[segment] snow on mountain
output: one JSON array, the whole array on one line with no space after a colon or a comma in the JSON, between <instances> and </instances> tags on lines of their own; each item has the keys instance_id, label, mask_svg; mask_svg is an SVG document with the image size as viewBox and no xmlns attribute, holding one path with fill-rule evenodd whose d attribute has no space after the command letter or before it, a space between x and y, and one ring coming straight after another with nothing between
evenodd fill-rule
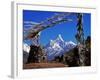
<instances>
[{"instance_id":1,"label":"snow on mountain","mask_svg":"<svg viewBox=\"0 0 100 80\"><path fill-rule=\"evenodd\" d=\"M29 53L30 49L30 46L28 44L24 44L23 46L23 50L28 53Z\"/></svg>"},{"instance_id":2,"label":"snow on mountain","mask_svg":"<svg viewBox=\"0 0 100 80\"><path fill-rule=\"evenodd\" d=\"M24 43L23 46L23 63L26 63L29 55L30 47L29 45Z\"/></svg>"},{"instance_id":3,"label":"snow on mountain","mask_svg":"<svg viewBox=\"0 0 100 80\"><path fill-rule=\"evenodd\" d=\"M70 41L65 43L68 44L76 45L74 42Z\"/></svg>"},{"instance_id":4,"label":"snow on mountain","mask_svg":"<svg viewBox=\"0 0 100 80\"><path fill-rule=\"evenodd\" d=\"M70 41L67 42L63 40L62 36L59 34L57 38L54 40L50 40L50 42L45 46L45 50L47 54L48 60L50 60L54 59L55 56L62 56L60 55L64 54L64 52L66 52L70 50L76 46L76 44L74 42Z\"/></svg>"},{"instance_id":5,"label":"snow on mountain","mask_svg":"<svg viewBox=\"0 0 100 80\"><path fill-rule=\"evenodd\" d=\"M62 38L61 34L59 34L57 39L55 39L63 42L64 42L63 38Z\"/></svg>"}]
</instances>

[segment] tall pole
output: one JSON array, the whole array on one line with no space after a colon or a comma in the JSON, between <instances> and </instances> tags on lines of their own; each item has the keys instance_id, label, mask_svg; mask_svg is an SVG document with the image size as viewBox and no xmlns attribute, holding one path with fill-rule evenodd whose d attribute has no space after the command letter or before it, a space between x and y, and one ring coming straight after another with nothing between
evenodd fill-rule
<instances>
[{"instance_id":1,"label":"tall pole","mask_svg":"<svg viewBox=\"0 0 100 80\"><path fill-rule=\"evenodd\" d=\"M83 24L83 14L82 13L78 13L77 16L77 22L78 20L77 25L77 32L76 36L75 36L78 44L78 48L79 60L79 64L80 66L84 66L85 64L84 60L85 62L84 49L83 51L84 47L84 37Z\"/></svg>"}]
</instances>

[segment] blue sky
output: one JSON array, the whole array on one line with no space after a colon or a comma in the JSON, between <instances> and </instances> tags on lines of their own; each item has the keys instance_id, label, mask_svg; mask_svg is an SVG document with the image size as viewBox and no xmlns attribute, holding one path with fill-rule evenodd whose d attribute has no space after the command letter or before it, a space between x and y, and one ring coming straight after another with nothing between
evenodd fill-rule
<instances>
[{"instance_id":1,"label":"blue sky","mask_svg":"<svg viewBox=\"0 0 100 80\"><path fill-rule=\"evenodd\" d=\"M59 34L61 34L63 39L66 41L70 41L70 40L76 43L75 35L77 30L76 31L77 17L74 15L67 17L73 20L70 22L66 22L59 24L54 27L46 29L41 32L40 41L40 43L43 45L47 45L45 44L49 43L50 40L52 39L52 40L56 39ZM48 18L53 17L51 16L55 15L55 13L61 14L61 12L57 12L43 11L35 11L27 10L23 10L23 21L30 21L34 22L39 23L42 21L43 21ZM84 34L86 38L88 36L91 35L91 14L89 13L83 13L83 20ZM23 24L23 27L26 28L32 27L30 26L25 26L24 22ZM32 43L29 41L23 41L30 45Z\"/></svg>"}]
</instances>

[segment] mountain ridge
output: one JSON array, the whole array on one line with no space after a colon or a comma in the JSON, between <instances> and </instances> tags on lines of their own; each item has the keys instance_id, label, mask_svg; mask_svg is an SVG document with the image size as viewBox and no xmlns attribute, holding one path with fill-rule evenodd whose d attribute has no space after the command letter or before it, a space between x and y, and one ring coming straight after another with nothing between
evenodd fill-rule
<instances>
[{"instance_id":1,"label":"mountain ridge","mask_svg":"<svg viewBox=\"0 0 100 80\"><path fill-rule=\"evenodd\" d=\"M45 46L45 50L47 54L48 59L50 60L54 59L55 56L60 56L64 54L66 52L67 52L75 47L77 45L73 42L72 41L68 41L68 42L63 40L62 36L59 34L57 38L54 40L50 40L50 42Z\"/></svg>"}]
</instances>

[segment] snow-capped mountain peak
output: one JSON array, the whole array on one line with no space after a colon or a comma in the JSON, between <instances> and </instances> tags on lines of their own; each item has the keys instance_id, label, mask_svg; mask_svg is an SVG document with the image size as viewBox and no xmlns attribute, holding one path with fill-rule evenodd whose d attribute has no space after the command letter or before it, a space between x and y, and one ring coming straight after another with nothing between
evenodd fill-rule
<instances>
[{"instance_id":1,"label":"snow-capped mountain peak","mask_svg":"<svg viewBox=\"0 0 100 80\"><path fill-rule=\"evenodd\" d=\"M65 43L67 44L65 45L69 44L76 45L74 42L70 41L69 41Z\"/></svg>"},{"instance_id":2,"label":"snow-capped mountain peak","mask_svg":"<svg viewBox=\"0 0 100 80\"><path fill-rule=\"evenodd\" d=\"M28 44L24 43L23 48L24 51L28 53L29 53L30 49L30 46Z\"/></svg>"},{"instance_id":3,"label":"snow-capped mountain peak","mask_svg":"<svg viewBox=\"0 0 100 80\"><path fill-rule=\"evenodd\" d=\"M61 35L62 34L59 34L56 40L59 40L64 41Z\"/></svg>"},{"instance_id":4,"label":"snow-capped mountain peak","mask_svg":"<svg viewBox=\"0 0 100 80\"><path fill-rule=\"evenodd\" d=\"M75 42L69 41L67 42L63 40L63 39L60 34L59 34L57 38L54 40L50 40L50 42L45 46L45 50L47 54L49 60L50 59L51 60L52 59L56 56L59 56L72 49L77 45L74 43Z\"/></svg>"},{"instance_id":5,"label":"snow-capped mountain peak","mask_svg":"<svg viewBox=\"0 0 100 80\"><path fill-rule=\"evenodd\" d=\"M50 45L53 46L56 44L57 45L61 43L59 42L64 42L63 38L62 37L60 33L57 38L54 40L50 40Z\"/></svg>"}]
</instances>

